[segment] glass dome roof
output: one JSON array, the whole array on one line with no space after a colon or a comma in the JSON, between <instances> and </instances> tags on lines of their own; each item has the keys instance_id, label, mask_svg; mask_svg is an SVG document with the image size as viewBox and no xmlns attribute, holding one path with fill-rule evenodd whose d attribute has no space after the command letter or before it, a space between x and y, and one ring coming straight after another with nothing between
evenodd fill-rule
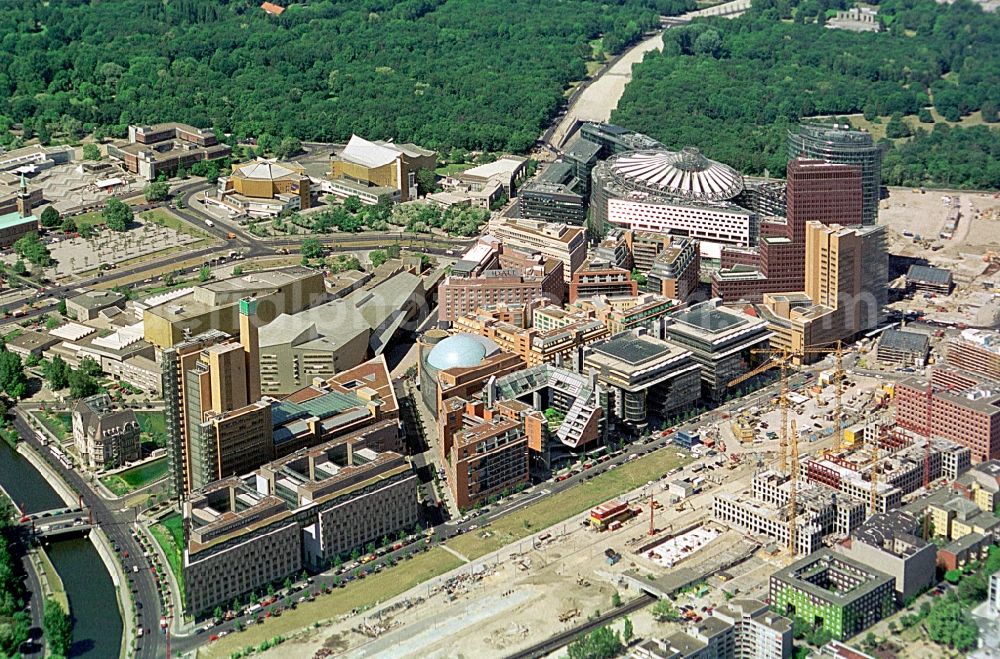
<instances>
[{"instance_id":1,"label":"glass dome roof","mask_svg":"<svg viewBox=\"0 0 1000 659\"><path fill-rule=\"evenodd\" d=\"M623 153L610 159L612 171L627 185L684 198L710 200L726 200L736 196L744 189L741 175L729 166L708 159L696 149L690 147L678 152L655 150Z\"/></svg>"},{"instance_id":2,"label":"glass dome roof","mask_svg":"<svg viewBox=\"0 0 1000 659\"><path fill-rule=\"evenodd\" d=\"M479 365L487 357L499 352L499 347L491 340L485 337L469 334L455 334L441 341L433 347L427 358L427 363L435 369L442 370L459 367L470 367Z\"/></svg>"}]
</instances>

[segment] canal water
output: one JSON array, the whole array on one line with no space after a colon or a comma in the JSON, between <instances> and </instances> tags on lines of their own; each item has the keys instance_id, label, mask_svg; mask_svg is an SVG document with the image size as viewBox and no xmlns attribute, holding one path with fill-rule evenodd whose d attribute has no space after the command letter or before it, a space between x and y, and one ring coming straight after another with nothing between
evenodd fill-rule
<instances>
[{"instance_id":1,"label":"canal water","mask_svg":"<svg viewBox=\"0 0 1000 659\"><path fill-rule=\"evenodd\" d=\"M116 590L102 560L91 542L83 537L52 542L45 548L63 582L71 605L74 622L71 656L101 659L118 658L123 630L122 620L116 602ZM30 512L62 507L66 504L33 466L5 442L0 441L0 483L23 511Z\"/></svg>"}]
</instances>

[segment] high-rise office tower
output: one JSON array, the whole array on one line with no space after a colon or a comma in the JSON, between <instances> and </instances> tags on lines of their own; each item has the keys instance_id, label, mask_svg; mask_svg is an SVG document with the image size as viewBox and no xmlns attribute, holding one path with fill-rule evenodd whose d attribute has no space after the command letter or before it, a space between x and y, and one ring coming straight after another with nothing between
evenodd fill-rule
<instances>
[{"instance_id":1,"label":"high-rise office tower","mask_svg":"<svg viewBox=\"0 0 1000 659\"><path fill-rule=\"evenodd\" d=\"M843 340L859 332L872 329L877 325L880 311L887 301L888 259L885 246L885 227L842 227L835 225L827 226L811 221L807 226L805 281L805 292L814 305L823 305L836 311L837 317L834 324Z\"/></svg>"},{"instance_id":2,"label":"high-rise office tower","mask_svg":"<svg viewBox=\"0 0 1000 659\"><path fill-rule=\"evenodd\" d=\"M163 388L165 400L172 488L174 493L181 496L218 478L247 471L245 464L259 459L267 460L273 451L269 405L260 405L260 373L255 300L247 298L240 301L240 340L223 332L211 330L164 350L162 357Z\"/></svg>"},{"instance_id":3,"label":"high-rise office tower","mask_svg":"<svg viewBox=\"0 0 1000 659\"><path fill-rule=\"evenodd\" d=\"M860 166L862 181L862 224L872 225L876 223L881 182L881 171L882 153L869 132L853 130L848 125L805 123L789 130L788 136L787 151L790 160L800 157L821 160L831 163Z\"/></svg>"}]
</instances>

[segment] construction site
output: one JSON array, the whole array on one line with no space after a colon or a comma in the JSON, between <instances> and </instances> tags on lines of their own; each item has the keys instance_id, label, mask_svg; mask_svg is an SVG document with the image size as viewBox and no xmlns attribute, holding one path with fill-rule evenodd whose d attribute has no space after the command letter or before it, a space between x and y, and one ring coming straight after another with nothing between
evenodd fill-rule
<instances>
[{"instance_id":1,"label":"construction site","mask_svg":"<svg viewBox=\"0 0 1000 659\"><path fill-rule=\"evenodd\" d=\"M455 570L368 611L347 616L329 627L305 632L287 641L298 657L334 648L345 656L507 656L537 647L549 638L612 611L618 601L628 612L638 637L663 637L697 621L731 597L766 599L771 575L799 557L838 545L873 514L896 508L962 474L970 465L969 449L939 438L929 441L918 432L895 427L891 414L891 388L882 380L843 371L844 353L836 349L824 361L800 371L795 365L804 355L773 354L767 366L781 373L780 393L748 399L730 413L716 411L717 420L676 432L694 439L690 452L695 459L640 487L491 554L469 561ZM656 622L649 609L655 597L668 597L684 609L679 622ZM492 532L488 523L473 532L487 538ZM687 454L678 441L664 450ZM265 657L288 653L288 644Z\"/></svg>"},{"instance_id":2,"label":"construction site","mask_svg":"<svg viewBox=\"0 0 1000 659\"><path fill-rule=\"evenodd\" d=\"M993 326L1000 320L1000 306L995 299L1000 287L1000 199L994 192L950 191L890 188L888 198L880 202L879 223L887 227L887 248L898 264L920 263L951 271L955 285L954 290L946 294L914 295L889 306L904 312L914 312L928 320L946 325ZM906 288L904 271L896 271L897 279L889 284L899 292Z\"/></svg>"}]
</instances>

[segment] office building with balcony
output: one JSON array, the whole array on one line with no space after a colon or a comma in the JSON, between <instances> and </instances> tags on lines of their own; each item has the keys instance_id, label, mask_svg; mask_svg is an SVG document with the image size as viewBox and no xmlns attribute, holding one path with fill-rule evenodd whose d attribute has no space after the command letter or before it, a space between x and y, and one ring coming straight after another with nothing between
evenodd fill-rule
<instances>
[{"instance_id":1,"label":"office building with balcony","mask_svg":"<svg viewBox=\"0 0 1000 659\"><path fill-rule=\"evenodd\" d=\"M582 227L586 218L587 197L580 180L576 176L576 168L571 163L557 162L548 165L538 176L522 185L518 193L520 201L520 214L521 218L551 222L559 222Z\"/></svg>"},{"instance_id":2,"label":"office building with balcony","mask_svg":"<svg viewBox=\"0 0 1000 659\"><path fill-rule=\"evenodd\" d=\"M504 402L512 409L521 409L530 448L548 466L559 453L570 453L580 449L589 450L607 438L607 416L605 392L594 374L585 375L576 371L546 364L507 374L488 381L481 396L489 407Z\"/></svg>"},{"instance_id":3,"label":"office building with balcony","mask_svg":"<svg viewBox=\"0 0 1000 659\"><path fill-rule=\"evenodd\" d=\"M563 276L565 283L569 284L572 280L572 275L586 262L587 254L586 233L584 228L571 226L560 223L548 223L536 220L514 219L503 219L491 229L491 234L506 246L540 254L548 258L557 259L563 263Z\"/></svg>"},{"instance_id":4,"label":"office building with balcony","mask_svg":"<svg viewBox=\"0 0 1000 659\"><path fill-rule=\"evenodd\" d=\"M232 600L298 573L304 568L321 569L327 567L333 558L404 529L411 529L418 521L417 479L405 458L397 453L376 451L339 440L305 450L264 465L254 472L213 482L193 493L183 506L188 537L182 564L186 595L185 608L191 615L208 611L217 606L227 607Z\"/></svg>"},{"instance_id":5,"label":"office building with balcony","mask_svg":"<svg viewBox=\"0 0 1000 659\"><path fill-rule=\"evenodd\" d=\"M572 307L599 320L606 325L612 335L636 329L643 329L655 336L661 335L661 323L665 317L682 306L679 301L651 293L641 293L634 296L612 296L602 295L579 300Z\"/></svg>"},{"instance_id":6,"label":"office building with balcony","mask_svg":"<svg viewBox=\"0 0 1000 659\"><path fill-rule=\"evenodd\" d=\"M631 272L625 269L613 266L606 262L594 258L574 273L569 288L568 302L571 304L582 298L586 299L597 295L620 296L635 296L638 292L638 283L632 279Z\"/></svg>"},{"instance_id":7,"label":"office building with balcony","mask_svg":"<svg viewBox=\"0 0 1000 659\"><path fill-rule=\"evenodd\" d=\"M583 371L594 375L608 394L611 423L623 430L642 432L650 424L650 417L665 418L678 411L690 406L700 397L700 370L689 350L646 334L642 329L615 335L606 341L594 344L585 350Z\"/></svg>"},{"instance_id":8,"label":"office building with balcony","mask_svg":"<svg viewBox=\"0 0 1000 659\"><path fill-rule=\"evenodd\" d=\"M756 349L763 349L767 347L772 334L764 320L736 309L722 306L718 299L712 299L672 313L664 320L664 336L673 343L690 351L694 360L699 365L701 380L701 396L708 401L718 402L724 398L730 390L730 382L753 369L765 358L752 352Z\"/></svg>"}]
</instances>

